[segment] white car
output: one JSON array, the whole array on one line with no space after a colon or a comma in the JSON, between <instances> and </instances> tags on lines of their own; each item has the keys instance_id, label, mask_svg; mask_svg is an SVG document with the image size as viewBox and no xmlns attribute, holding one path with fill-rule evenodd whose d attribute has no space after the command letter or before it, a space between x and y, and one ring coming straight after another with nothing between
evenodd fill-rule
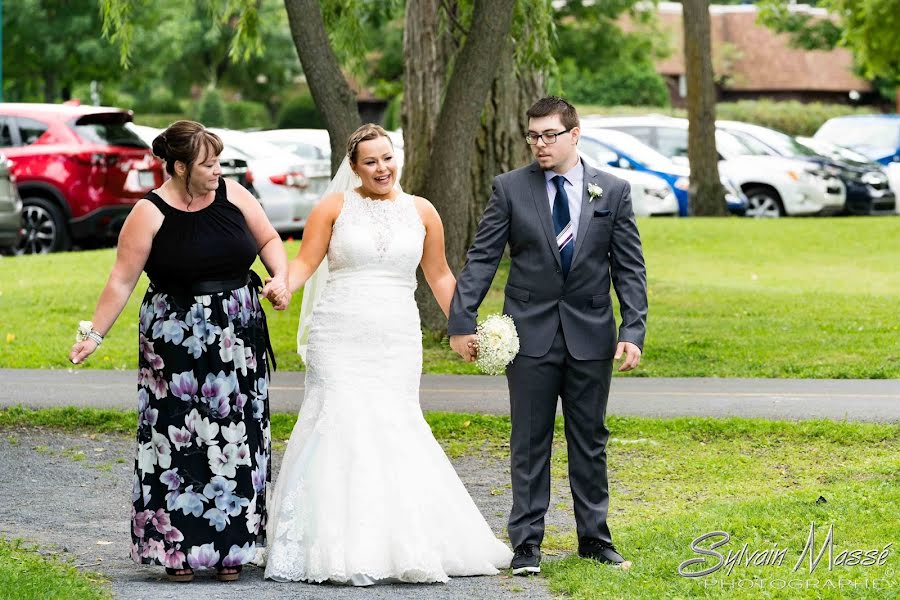
<instances>
[{"instance_id":1,"label":"white car","mask_svg":"<svg viewBox=\"0 0 900 600\"><path fill-rule=\"evenodd\" d=\"M301 158L304 172L309 182L306 192L319 199L329 184L331 176L330 158L331 154L329 133L325 130L315 129L281 129L256 131L246 133L251 138L260 140L274 145Z\"/></svg>"},{"instance_id":2,"label":"white car","mask_svg":"<svg viewBox=\"0 0 900 600\"><path fill-rule=\"evenodd\" d=\"M725 131L716 130L717 149L720 156L720 173L735 183L748 198L747 216L774 217L785 215L827 215L842 212L845 202L846 190L839 178L806 161L773 156L751 147ZM686 164L688 119L662 116L638 117L588 117L584 119L592 126L613 129L629 133L666 156Z\"/></svg>"},{"instance_id":3,"label":"white car","mask_svg":"<svg viewBox=\"0 0 900 600\"><path fill-rule=\"evenodd\" d=\"M678 202L672 190L666 181L657 176L644 172L610 166L607 161L603 161L603 156L593 156L581 151L580 155L588 165L628 181L631 187L631 199L635 216L678 215Z\"/></svg>"},{"instance_id":4,"label":"white car","mask_svg":"<svg viewBox=\"0 0 900 600\"><path fill-rule=\"evenodd\" d=\"M254 176L253 183L261 204L274 228L280 233L289 233L303 231L308 216L318 199L318 195L308 191L310 184L306 174L304 162L300 157L279 147L254 137L249 133L227 129L209 128L217 134L228 148L244 156Z\"/></svg>"}]
</instances>

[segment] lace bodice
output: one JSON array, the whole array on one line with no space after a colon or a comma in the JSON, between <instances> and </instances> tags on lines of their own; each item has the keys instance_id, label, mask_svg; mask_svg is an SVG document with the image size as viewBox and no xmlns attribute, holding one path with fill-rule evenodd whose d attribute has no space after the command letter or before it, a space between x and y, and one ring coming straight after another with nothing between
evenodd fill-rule
<instances>
[{"instance_id":1,"label":"lace bodice","mask_svg":"<svg viewBox=\"0 0 900 600\"><path fill-rule=\"evenodd\" d=\"M343 209L335 222L328 252L328 263L332 278L358 271L370 269L379 272L405 277L414 282L416 270L422 256L425 230L416 208L414 199L410 194L401 193L394 201L383 201L364 198L354 191L347 191L344 196Z\"/></svg>"}]
</instances>

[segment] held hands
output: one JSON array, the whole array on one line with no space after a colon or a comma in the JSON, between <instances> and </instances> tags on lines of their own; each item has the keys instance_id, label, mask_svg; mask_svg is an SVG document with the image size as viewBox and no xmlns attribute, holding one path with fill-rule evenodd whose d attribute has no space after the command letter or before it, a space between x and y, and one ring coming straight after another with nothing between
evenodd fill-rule
<instances>
[{"instance_id":1,"label":"held hands","mask_svg":"<svg viewBox=\"0 0 900 600\"><path fill-rule=\"evenodd\" d=\"M287 282L284 276L277 276L275 277L266 278L264 286L262 290L262 294L273 306L277 310L285 310L289 305L292 295L288 287Z\"/></svg>"},{"instance_id":2,"label":"held hands","mask_svg":"<svg viewBox=\"0 0 900 600\"><path fill-rule=\"evenodd\" d=\"M78 364L83 363L85 359L95 351L98 346L97 342L89 338L74 344L70 350L69 359L73 364Z\"/></svg>"},{"instance_id":3,"label":"held hands","mask_svg":"<svg viewBox=\"0 0 900 600\"><path fill-rule=\"evenodd\" d=\"M451 347L461 358L467 362L473 362L477 357L477 336L474 334L467 334L463 335L453 335L449 337Z\"/></svg>"},{"instance_id":4,"label":"held hands","mask_svg":"<svg viewBox=\"0 0 900 600\"><path fill-rule=\"evenodd\" d=\"M629 342L618 342L615 355L615 360L620 360L625 353L625 359L617 371L624 372L632 370L639 365L642 352L640 348L634 344Z\"/></svg>"}]
</instances>

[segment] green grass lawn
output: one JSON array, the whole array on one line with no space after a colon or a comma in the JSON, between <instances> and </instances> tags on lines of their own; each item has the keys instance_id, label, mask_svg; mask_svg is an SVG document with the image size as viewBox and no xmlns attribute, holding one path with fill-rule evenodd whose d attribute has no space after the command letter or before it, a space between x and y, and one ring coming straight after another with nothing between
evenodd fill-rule
<instances>
[{"instance_id":1,"label":"green grass lawn","mask_svg":"<svg viewBox=\"0 0 900 600\"><path fill-rule=\"evenodd\" d=\"M103 578L93 573L82 572L70 565L57 559L43 557L34 548L28 547L17 541L10 541L0 538L0 598L7 600L41 600L45 599L64 600L99 600L111 597Z\"/></svg>"},{"instance_id":2,"label":"green grass lawn","mask_svg":"<svg viewBox=\"0 0 900 600\"><path fill-rule=\"evenodd\" d=\"M761 221L745 219L641 219L639 225L644 243L649 282L650 308L644 358L636 376L779 377L820 378L900 378L900 246L897 242L900 219L893 217L875 218L820 218ZM30 257L0 258L0 366L20 368L69 368L66 356L79 320L89 318L115 257L112 249ZM147 283L143 278L127 307L100 350L88 361L86 368L136 368L137 310ZM294 349L300 294L286 313L269 312L273 343L281 370L303 368ZM432 373L475 373L474 367L456 359L450 349L426 339L424 371ZM507 268L503 264L481 312L485 315L501 310ZM287 244L289 255L294 256L298 245L294 242Z\"/></svg>"},{"instance_id":3,"label":"green grass lawn","mask_svg":"<svg viewBox=\"0 0 900 600\"><path fill-rule=\"evenodd\" d=\"M628 571L601 566L573 555L577 545L569 501L556 506L568 515L566 526L549 528L542 547L545 555L544 574L553 593L580 599L731 598L753 600L760 598L900 598L900 454L900 425L817 421L792 422L742 419L655 419L614 417L607 419L612 435L608 450L611 497L609 521L617 547L633 564ZM449 455L508 461L509 418L493 416L428 413L425 418ZM136 413L73 408L36 411L16 408L0 411L0 429L12 433L19 427L49 427L83 434L100 431L133 434ZM730 574L724 568L703 578L686 578L677 574L680 563L699 556L691 551L691 542L704 533L726 531L732 539L716 550L725 555L747 545L749 551L786 550L780 565L736 565ZM836 565L829 571L827 552L811 574L807 560L794 572L812 525L816 524L815 551L820 552L832 525ZM560 496L567 496L567 456L561 420L557 424L552 467L553 485ZM890 544L884 563L865 567L840 565L839 554L848 550L881 551ZM282 443L289 436L296 416L276 413L273 417L273 437ZM716 559L708 555L696 570L716 564ZM508 487L495 491L508 496Z\"/></svg>"}]
</instances>

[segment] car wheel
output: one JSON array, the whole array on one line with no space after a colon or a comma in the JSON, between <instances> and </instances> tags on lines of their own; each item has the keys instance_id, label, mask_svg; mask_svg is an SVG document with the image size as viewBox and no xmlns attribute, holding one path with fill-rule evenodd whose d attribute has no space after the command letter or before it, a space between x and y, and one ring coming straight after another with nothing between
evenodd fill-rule
<instances>
[{"instance_id":1,"label":"car wheel","mask_svg":"<svg viewBox=\"0 0 900 600\"><path fill-rule=\"evenodd\" d=\"M71 240L68 232L67 223L60 209L52 202L40 197L28 197L23 199L22 220L25 232L18 246L15 250L15 254L43 254L51 252L64 251L71 249Z\"/></svg>"},{"instance_id":2,"label":"car wheel","mask_svg":"<svg viewBox=\"0 0 900 600\"><path fill-rule=\"evenodd\" d=\"M745 190L748 201L747 208L745 216L757 218L777 218L785 215L782 202L778 194L774 189L767 187L752 187Z\"/></svg>"}]
</instances>

